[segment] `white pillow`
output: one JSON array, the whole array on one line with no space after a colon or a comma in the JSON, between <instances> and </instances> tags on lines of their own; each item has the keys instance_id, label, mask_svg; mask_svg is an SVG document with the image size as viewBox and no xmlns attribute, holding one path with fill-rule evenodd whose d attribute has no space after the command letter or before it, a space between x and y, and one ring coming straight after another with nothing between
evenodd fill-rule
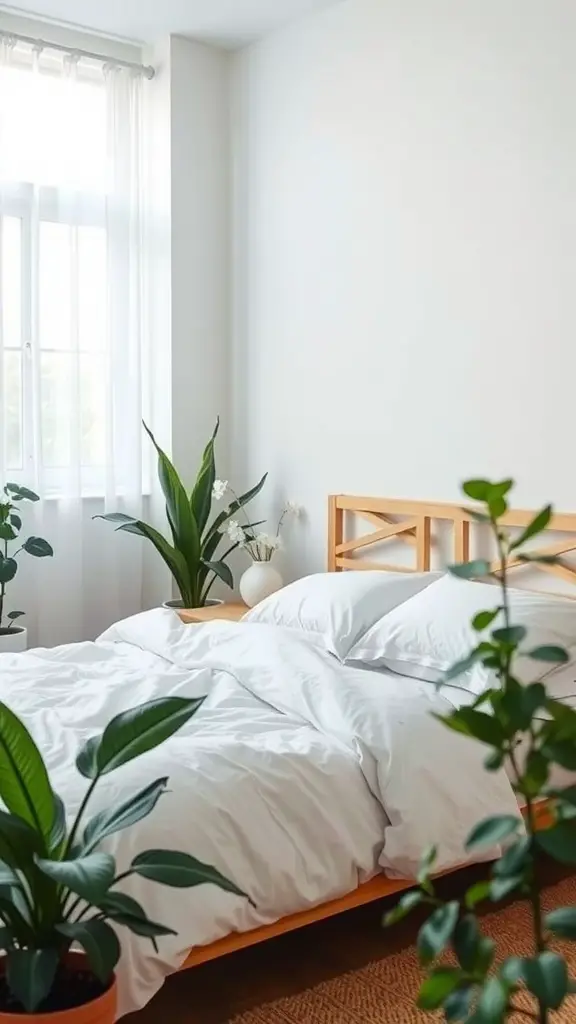
<instances>
[{"instance_id":1,"label":"white pillow","mask_svg":"<svg viewBox=\"0 0 576 1024\"><path fill-rule=\"evenodd\" d=\"M356 641L379 619L438 579L442 573L398 573L383 571L348 571L339 573L321 573L302 578L267 598L244 616L244 621L271 624L307 632L326 649L343 659Z\"/></svg>"},{"instance_id":2,"label":"white pillow","mask_svg":"<svg viewBox=\"0 0 576 1024\"><path fill-rule=\"evenodd\" d=\"M471 621L477 612L497 608L500 602L500 589L494 585L469 581L446 575L376 622L349 651L346 661L362 662L374 668L380 667L435 683L442 681L445 672L455 663L464 659L479 642L481 636L472 628ZM510 590L511 624L524 626L529 631L522 646L525 651L541 645L558 645L569 648L576 644L576 602L563 598L517 590ZM519 680L527 684L545 677L553 667L550 663L542 662L520 655L515 661L515 674ZM480 693L488 683L487 671L480 664L464 675L452 683ZM501 614L492 627L504 625Z\"/></svg>"}]
</instances>

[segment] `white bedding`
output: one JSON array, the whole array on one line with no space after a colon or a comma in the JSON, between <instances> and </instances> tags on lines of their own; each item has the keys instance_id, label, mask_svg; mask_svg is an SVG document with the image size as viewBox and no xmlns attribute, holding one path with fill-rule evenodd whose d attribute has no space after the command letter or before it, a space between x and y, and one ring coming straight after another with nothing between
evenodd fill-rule
<instances>
[{"instance_id":1,"label":"white bedding","mask_svg":"<svg viewBox=\"0 0 576 1024\"><path fill-rule=\"evenodd\" d=\"M171 611L157 610L121 622L95 642L0 657L0 698L26 721L46 757L53 783L73 814L86 787L73 765L79 746L121 710L162 695L208 696L200 712L170 742L105 777L92 805L92 811L164 774L170 776L170 789L147 820L105 841L123 871L137 852L154 846L184 850L214 865L250 895L256 906L210 886L189 890L170 889L135 877L127 880L124 887L145 906L150 916L177 929L178 936L161 939L159 956L148 942L120 929L123 953L119 970L120 1014L141 1008L194 945L209 943L232 931L250 929L350 891L382 867L391 874L413 875L422 849L432 841L439 845L438 869L446 869L464 861L463 839L479 818L488 813L519 813L506 773L488 773L482 768L483 748L445 729L428 714L451 707L431 684L388 673L347 667L295 632L261 624L216 622L185 627Z\"/></svg>"}]
</instances>

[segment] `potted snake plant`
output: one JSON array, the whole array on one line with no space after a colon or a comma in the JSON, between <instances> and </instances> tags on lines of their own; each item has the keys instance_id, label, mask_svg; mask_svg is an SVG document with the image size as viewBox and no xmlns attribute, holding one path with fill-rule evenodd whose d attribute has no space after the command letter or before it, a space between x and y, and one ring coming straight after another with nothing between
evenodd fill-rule
<instances>
[{"instance_id":1,"label":"potted snake plant","mask_svg":"<svg viewBox=\"0 0 576 1024\"><path fill-rule=\"evenodd\" d=\"M26 612L15 610L6 613L6 597L7 587L14 579L19 568L18 557L23 552L35 557L50 557L54 554L51 545L41 537L29 536L22 542L20 536L22 528L21 501L39 502L39 496L28 488L12 483L6 483L0 496L0 653L22 652L27 648L27 631L25 627L15 624L17 619L21 618Z\"/></svg>"},{"instance_id":2,"label":"potted snake plant","mask_svg":"<svg viewBox=\"0 0 576 1024\"><path fill-rule=\"evenodd\" d=\"M221 501L229 490L228 482L216 479L215 444L219 429L219 418L212 435L204 451L200 467L193 488L188 492L177 471L147 425L142 423L158 455L158 475L166 505L166 513L171 535L171 542L152 526L132 516L117 512L93 516L115 524L117 530L137 535L150 541L169 569L180 596L177 600L165 602L168 607L195 608L219 602L209 597L217 578L232 589L235 583L227 560L240 543L234 540L223 553L217 553L222 541L228 538L226 526L232 516L251 502L261 491L267 478L266 473L256 485L240 496L231 491L233 499L216 517L212 517L213 502ZM261 524L251 523L250 528Z\"/></svg>"},{"instance_id":3,"label":"potted snake plant","mask_svg":"<svg viewBox=\"0 0 576 1024\"><path fill-rule=\"evenodd\" d=\"M115 716L100 735L90 738L77 754L76 767L86 781L86 793L71 825L63 801L52 787L43 758L26 727L6 705L0 703L0 799L6 809L0 810L0 947L6 951L0 959L0 1024L21 1024L24 1017L34 1024L112 1024L116 1015L116 984L114 972L121 952L116 930L125 928L155 944L164 935L175 934L169 926L150 919L141 905L121 889L121 881L132 874L165 885L185 888L209 883L241 896L245 895L214 868L185 853L159 849L142 852L133 858L128 870L118 875L114 857L99 848L104 839L150 815L167 788L168 778L159 778L132 795L119 797L88 819L85 814L92 795L101 778L168 739L195 714L203 700L178 697L160 698ZM83 952L71 952L71 945L79 946Z\"/></svg>"}]
</instances>

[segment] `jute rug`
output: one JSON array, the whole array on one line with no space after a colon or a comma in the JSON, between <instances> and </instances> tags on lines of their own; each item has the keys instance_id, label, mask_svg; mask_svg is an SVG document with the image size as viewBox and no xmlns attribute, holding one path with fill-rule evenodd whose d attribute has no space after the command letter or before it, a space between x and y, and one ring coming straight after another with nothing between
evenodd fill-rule
<instances>
[{"instance_id":1,"label":"jute rug","mask_svg":"<svg viewBox=\"0 0 576 1024\"><path fill-rule=\"evenodd\" d=\"M234 1024L367 1024L422 1024L442 1016L422 1013L415 1008L415 999L422 977L415 950L413 945L390 954L362 968L321 983L305 991L250 1010L234 1017ZM526 903L518 903L482 916L482 930L497 941L500 956L531 954L531 917ZM544 901L547 909L576 903L576 878L569 877L546 889ZM554 1024L576 1024L576 1000L574 996L563 1010L553 1015ZM576 943L558 942L556 947L568 959L571 977L576 977ZM517 1001L526 1009L533 1007L528 996ZM527 1017L516 1015L515 1022L527 1021Z\"/></svg>"}]
</instances>

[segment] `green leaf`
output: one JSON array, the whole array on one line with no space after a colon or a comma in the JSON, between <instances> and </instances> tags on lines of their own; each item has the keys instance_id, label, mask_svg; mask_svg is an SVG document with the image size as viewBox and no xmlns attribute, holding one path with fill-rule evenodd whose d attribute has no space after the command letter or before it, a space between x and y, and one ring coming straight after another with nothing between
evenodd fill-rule
<instances>
[{"instance_id":1,"label":"green leaf","mask_svg":"<svg viewBox=\"0 0 576 1024\"><path fill-rule=\"evenodd\" d=\"M96 515L91 518L96 519L101 519L113 523L127 524L132 523L136 523L137 521L134 517L123 513L105 513L107 514Z\"/></svg>"},{"instance_id":2,"label":"green leaf","mask_svg":"<svg viewBox=\"0 0 576 1024\"><path fill-rule=\"evenodd\" d=\"M6 557L0 553L0 584L5 584L11 581L15 576L18 568L18 564L14 558Z\"/></svg>"},{"instance_id":3,"label":"green leaf","mask_svg":"<svg viewBox=\"0 0 576 1024\"><path fill-rule=\"evenodd\" d=\"M109 772L159 745L176 733L198 710L205 698L166 697L157 699L121 713L111 720L98 741L90 740L88 749L81 750L76 762L78 769L84 776L92 779Z\"/></svg>"},{"instance_id":4,"label":"green leaf","mask_svg":"<svg viewBox=\"0 0 576 1024\"><path fill-rule=\"evenodd\" d=\"M152 939L163 936L177 934L174 930L149 919L141 905L137 901L123 893L117 892L110 892L106 898L99 904L99 908L112 920L117 924L127 927L135 934Z\"/></svg>"},{"instance_id":5,"label":"green leaf","mask_svg":"<svg viewBox=\"0 0 576 1024\"><path fill-rule=\"evenodd\" d=\"M561 664L567 663L570 659L568 652L563 647L552 645L542 645L528 652L528 656L536 660Z\"/></svg>"},{"instance_id":6,"label":"green leaf","mask_svg":"<svg viewBox=\"0 0 576 1024\"><path fill-rule=\"evenodd\" d=\"M383 917L383 925L387 927L397 923L408 915L412 909L421 904L423 900L423 893L419 890L413 890L404 894L396 906Z\"/></svg>"},{"instance_id":7,"label":"green leaf","mask_svg":"<svg viewBox=\"0 0 576 1024\"><path fill-rule=\"evenodd\" d=\"M90 903L98 903L108 891L115 877L115 860L109 853L97 852L74 860L62 861L55 861L36 857L36 862L40 870L47 876L60 885L64 886Z\"/></svg>"},{"instance_id":8,"label":"green leaf","mask_svg":"<svg viewBox=\"0 0 576 1024\"><path fill-rule=\"evenodd\" d=\"M420 1009L427 1010L434 1010L440 1007L448 996L457 988L461 981L461 972L458 968L448 967L439 967L434 970L430 976L423 982L418 995L417 1004Z\"/></svg>"},{"instance_id":9,"label":"green leaf","mask_svg":"<svg viewBox=\"0 0 576 1024\"><path fill-rule=\"evenodd\" d=\"M472 850L501 843L506 838L517 833L521 823L521 819L513 815L497 815L485 819L472 829L466 841L466 850Z\"/></svg>"},{"instance_id":10,"label":"green leaf","mask_svg":"<svg viewBox=\"0 0 576 1024\"><path fill-rule=\"evenodd\" d=\"M527 758L524 771L522 778L522 787L524 792L531 796L538 796L546 784L549 776L549 763L540 751L536 750L531 750Z\"/></svg>"},{"instance_id":11,"label":"green leaf","mask_svg":"<svg viewBox=\"0 0 576 1024\"><path fill-rule=\"evenodd\" d=\"M22 545L23 549L29 554L35 557L52 557L54 553L51 545L45 540L39 537L31 536Z\"/></svg>"},{"instance_id":12,"label":"green leaf","mask_svg":"<svg viewBox=\"0 0 576 1024\"><path fill-rule=\"evenodd\" d=\"M14 997L20 1002L28 1014L34 1013L49 994L54 980L59 959L56 949L45 948L46 949L22 949L9 951L6 958L6 980L9 988Z\"/></svg>"},{"instance_id":13,"label":"green leaf","mask_svg":"<svg viewBox=\"0 0 576 1024\"><path fill-rule=\"evenodd\" d=\"M97 515L92 518L122 523L117 527L118 531L131 533L149 540L153 545L167 566L177 585L185 604L192 606L194 598L193 585L186 560L183 554L169 543L156 529L140 520L136 520L131 517L125 517L120 513L112 513L104 515Z\"/></svg>"},{"instance_id":14,"label":"green leaf","mask_svg":"<svg viewBox=\"0 0 576 1024\"><path fill-rule=\"evenodd\" d=\"M53 826L48 845L49 850L53 856L58 856L63 846L67 833L66 809L64 803L58 795L54 794L55 813Z\"/></svg>"},{"instance_id":15,"label":"green leaf","mask_svg":"<svg viewBox=\"0 0 576 1024\"><path fill-rule=\"evenodd\" d=\"M22 528L22 520L19 514L13 511L10 514L10 521L13 527L18 531Z\"/></svg>"},{"instance_id":16,"label":"green leaf","mask_svg":"<svg viewBox=\"0 0 576 1024\"><path fill-rule=\"evenodd\" d=\"M524 979L524 970L525 958L516 956L511 956L504 961L500 969L500 976L505 983L510 986L514 986L520 981Z\"/></svg>"},{"instance_id":17,"label":"green leaf","mask_svg":"<svg viewBox=\"0 0 576 1024\"><path fill-rule=\"evenodd\" d=\"M16 535L15 531L10 524L6 523L0 523L0 540L11 541L15 539Z\"/></svg>"},{"instance_id":18,"label":"green leaf","mask_svg":"<svg viewBox=\"0 0 576 1024\"><path fill-rule=\"evenodd\" d=\"M166 792L169 777L163 777L150 784L129 798L100 812L91 819L84 830L82 846L83 855L90 852L106 837L133 825L149 815L154 809L160 797Z\"/></svg>"},{"instance_id":19,"label":"green leaf","mask_svg":"<svg viewBox=\"0 0 576 1024\"><path fill-rule=\"evenodd\" d=\"M21 818L35 829L47 845L49 841L54 822L55 810L54 797L42 757L32 737L22 722L5 704L0 703L0 796L9 811Z\"/></svg>"},{"instance_id":20,"label":"green leaf","mask_svg":"<svg viewBox=\"0 0 576 1024\"><path fill-rule=\"evenodd\" d=\"M529 836L520 836L512 846L509 846L493 867L493 875L496 877L505 877L516 876L525 871L530 858L531 848L531 840Z\"/></svg>"},{"instance_id":21,"label":"green leaf","mask_svg":"<svg viewBox=\"0 0 576 1024\"><path fill-rule=\"evenodd\" d=\"M455 955L461 968L466 971L473 971L476 962L478 946L480 935L477 920L473 914L467 914L458 921L453 936L452 943Z\"/></svg>"},{"instance_id":22,"label":"green leaf","mask_svg":"<svg viewBox=\"0 0 576 1024\"><path fill-rule=\"evenodd\" d=\"M26 613L22 611L13 611L9 613L8 612L7 618L12 621L14 621L19 618L25 615Z\"/></svg>"},{"instance_id":23,"label":"green leaf","mask_svg":"<svg viewBox=\"0 0 576 1024\"><path fill-rule=\"evenodd\" d=\"M502 627L493 631L492 636L493 640L499 643L503 643L512 646L516 646L522 642L527 633L526 627L518 625L519 626Z\"/></svg>"},{"instance_id":24,"label":"green leaf","mask_svg":"<svg viewBox=\"0 0 576 1024\"><path fill-rule=\"evenodd\" d=\"M478 559L465 563L449 566L448 571L453 575L459 578L470 579L488 576L491 572L490 564L485 560Z\"/></svg>"},{"instance_id":25,"label":"green leaf","mask_svg":"<svg viewBox=\"0 0 576 1024\"><path fill-rule=\"evenodd\" d=\"M464 494L474 500L483 502L488 500L493 484L485 479L473 479L463 482L462 489Z\"/></svg>"},{"instance_id":26,"label":"green leaf","mask_svg":"<svg viewBox=\"0 0 576 1024\"><path fill-rule=\"evenodd\" d=\"M467 657L455 663L444 673L443 682L447 683L454 679L459 677L464 674L478 662L481 657L481 653L476 649L470 653Z\"/></svg>"},{"instance_id":27,"label":"green leaf","mask_svg":"<svg viewBox=\"0 0 576 1024\"><path fill-rule=\"evenodd\" d=\"M494 960L496 949L496 943L490 938L486 936L481 936L478 943L477 956L475 966L475 973L484 976L489 970Z\"/></svg>"},{"instance_id":28,"label":"green leaf","mask_svg":"<svg viewBox=\"0 0 576 1024\"><path fill-rule=\"evenodd\" d=\"M490 887L490 897L493 902L498 902L506 897L512 892L519 888L524 883L524 877L522 873L521 875L502 877L496 877L491 880Z\"/></svg>"},{"instance_id":29,"label":"green leaf","mask_svg":"<svg viewBox=\"0 0 576 1024\"><path fill-rule=\"evenodd\" d=\"M547 914L545 918L545 926L549 930L556 936L561 938L576 939L576 907L559 908Z\"/></svg>"},{"instance_id":30,"label":"green leaf","mask_svg":"<svg viewBox=\"0 0 576 1024\"><path fill-rule=\"evenodd\" d=\"M170 886L186 888L207 884L212 884L225 891L243 897L247 897L245 893L232 882L227 879L214 867L201 862L187 853L164 850L150 850L137 855L132 862L131 869L137 874L150 880Z\"/></svg>"},{"instance_id":31,"label":"green leaf","mask_svg":"<svg viewBox=\"0 0 576 1024\"><path fill-rule=\"evenodd\" d=\"M501 723L492 715L467 707L463 707L452 712L446 717L434 715L448 727L452 730L477 739L482 742L492 746L500 747L505 742L505 735Z\"/></svg>"},{"instance_id":32,"label":"green leaf","mask_svg":"<svg viewBox=\"0 0 576 1024\"><path fill-rule=\"evenodd\" d=\"M33 862L34 854L41 853L43 846L42 836L38 832L19 817L0 810L0 858L12 867L20 867L24 864Z\"/></svg>"},{"instance_id":33,"label":"green leaf","mask_svg":"<svg viewBox=\"0 0 576 1024\"><path fill-rule=\"evenodd\" d=\"M486 981L481 992L478 1002L477 1012L481 1020L486 1022L486 1024L500 1024L504 1019L508 1001L508 989L501 979L493 976Z\"/></svg>"},{"instance_id":34,"label":"green leaf","mask_svg":"<svg viewBox=\"0 0 576 1024\"><path fill-rule=\"evenodd\" d=\"M475 993L475 988L472 984L467 987L456 989L446 999L444 1003L444 1010L445 1020L450 1024L455 1024L460 1021L464 1021L468 1019L471 1009Z\"/></svg>"},{"instance_id":35,"label":"green leaf","mask_svg":"<svg viewBox=\"0 0 576 1024\"><path fill-rule=\"evenodd\" d=\"M488 502L487 502L491 517L493 520L497 520L507 512L508 508L508 504L505 498L500 495L489 496Z\"/></svg>"},{"instance_id":36,"label":"green leaf","mask_svg":"<svg viewBox=\"0 0 576 1024\"><path fill-rule=\"evenodd\" d=\"M480 632L488 628L501 612L503 608L499 607L493 610L481 611L475 615L472 621L473 628L477 631Z\"/></svg>"},{"instance_id":37,"label":"green leaf","mask_svg":"<svg viewBox=\"0 0 576 1024\"><path fill-rule=\"evenodd\" d=\"M487 899L490 894L490 882L487 880L483 880L473 884L467 891L465 898L465 904L468 909L472 910L479 903Z\"/></svg>"},{"instance_id":38,"label":"green leaf","mask_svg":"<svg viewBox=\"0 0 576 1024\"><path fill-rule=\"evenodd\" d=\"M514 542L510 546L511 551L516 550L530 539L546 529L552 516L552 506L545 507L537 514Z\"/></svg>"},{"instance_id":39,"label":"green leaf","mask_svg":"<svg viewBox=\"0 0 576 1024\"><path fill-rule=\"evenodd\" d=\"M535 838L537 843L543 851L560 863L571 865L576 863L576 829L573 822L559 822L553 828L537 831Z\"/></svg>"},{"instance_id":40,"label":"green leaf","mask_svg":"<svg viewBox=\"0 0 576 1024\"><path fill-rule=\"evenodd\" d=\"M544 951L534 958L525 960L524 967L524 977L527 987L546 1008L557 1009L561 1004L567 992L568 984L567 966L565 960L559 955L550 951Z\"/></svg>"},{"instance_id":41,"label":"green leaf","mask_svg":"<svg viewBox=\"0 0 576 1024\"><path fill-rule=\"evenodd\" d=\"M212 491L216 477L215 458L214 452L216 439L219 429L220 422L218 417L213 434L204 451L200 469L190 500L191 508L201 537L204 532L209 518L212 505Z\"/></svg>"},{"instance_id":42,"label":"green leaf","mask_svg":"<svg viewBox=\"0 0 576 1024\"><path fill-rule=\"evenodd\" d=\"M442 906L437 908L421 928L419 932L417 944L419 959L422 965L428 964L443 952L450 941L458 919L459 905L457 901L452 901Z\"/></svg>"},{"instance_id":43,"label":"green leaf","mask_svg":"<svg viewBox=\"0 0 576 1024\"><path fill-rule=\"evenodd\" d=\"M423 853L420 859L417 875L417 880L420 884L424 884L426 882L437 857L437 845L430 845Z\"/></svg>"},{"instance_id":44,"label":"green leaf","mask_svg":"<svg viewBox=\"0 0 576 1024\"><path fill-rule=\"evenodd\" d=\"M573 740L568 740L549 741L545 742L542 748L542 753L549 761L553 762L570 771L576 771L576 745Z\"/></svg>"},{"instance_id":45,"label":"green leaf","mask_svg":"<svg viewBox=\"0 0 576 1024\"><path fill-rule=\"evenodd\" d=\"M498 750L494 750L486 758L484 762L485 768L489 771L498 771L503 766L505 759L505 752Z\"/></svg>"},{"instance_id":46,"label":"green leaf","mask_svg":"<svg viewBox=\"0 0 576 1024\"><path fill-rule=\"evenodd\" d=\"M13 495L13 500L28 500L34 502L36 502L40 500L39 496L34 492L27 488L13 483L5 483L5 490L9 492Z\"/></svg>"},{"instance_id":47,"label":"green leaf","mask_svg":"<svg viewBox=\"0 0 576 1024\"><path fill-rule=\"evenodd\" d=\"M158 457L158 476L166 502L166 510L174 541L174 547L180 551L186 562L191 580L195 579L198 569L201 553L199 528L193 513L186 491L174 466L166 454L157 443L153 434L143 420L144 428L156 450Z\"/></svg>"},{"instance_id":48,"label":"green leaf","mask_svg":"<svg viewBox=\"0 0 576 1024\"><path fill-rule=\"evenodd\" d=\"M104 984L108 983L120 957L120 944L115 932L106 922L99 920L91 920L83 922L67 922L56 926L57 930L63 935L77 943L85 950L91 969L98 979Z\"/></svg>"},{"instance_id":49,"label":"green leaf","mask_svg":"<svg viewBox=\"0 0 576 1024\"><path fill-rule=\"evenodd\" d=\"M572 785L562 789L554 789L550 790L548 795L553 796L574 807L576 807L576 785Z\"/></svg>"},{"instance_id":50,"label":"green leaf","mask_svg":"<svg viewBox=\"0 0 576 1024\"><path fill-rule=\"evenodd\" d=\"M223 581L228 587L233 588L234 582L231 570L224 561L203 561L203 565L206 567Z\"/></svg>"}]
</instances>

